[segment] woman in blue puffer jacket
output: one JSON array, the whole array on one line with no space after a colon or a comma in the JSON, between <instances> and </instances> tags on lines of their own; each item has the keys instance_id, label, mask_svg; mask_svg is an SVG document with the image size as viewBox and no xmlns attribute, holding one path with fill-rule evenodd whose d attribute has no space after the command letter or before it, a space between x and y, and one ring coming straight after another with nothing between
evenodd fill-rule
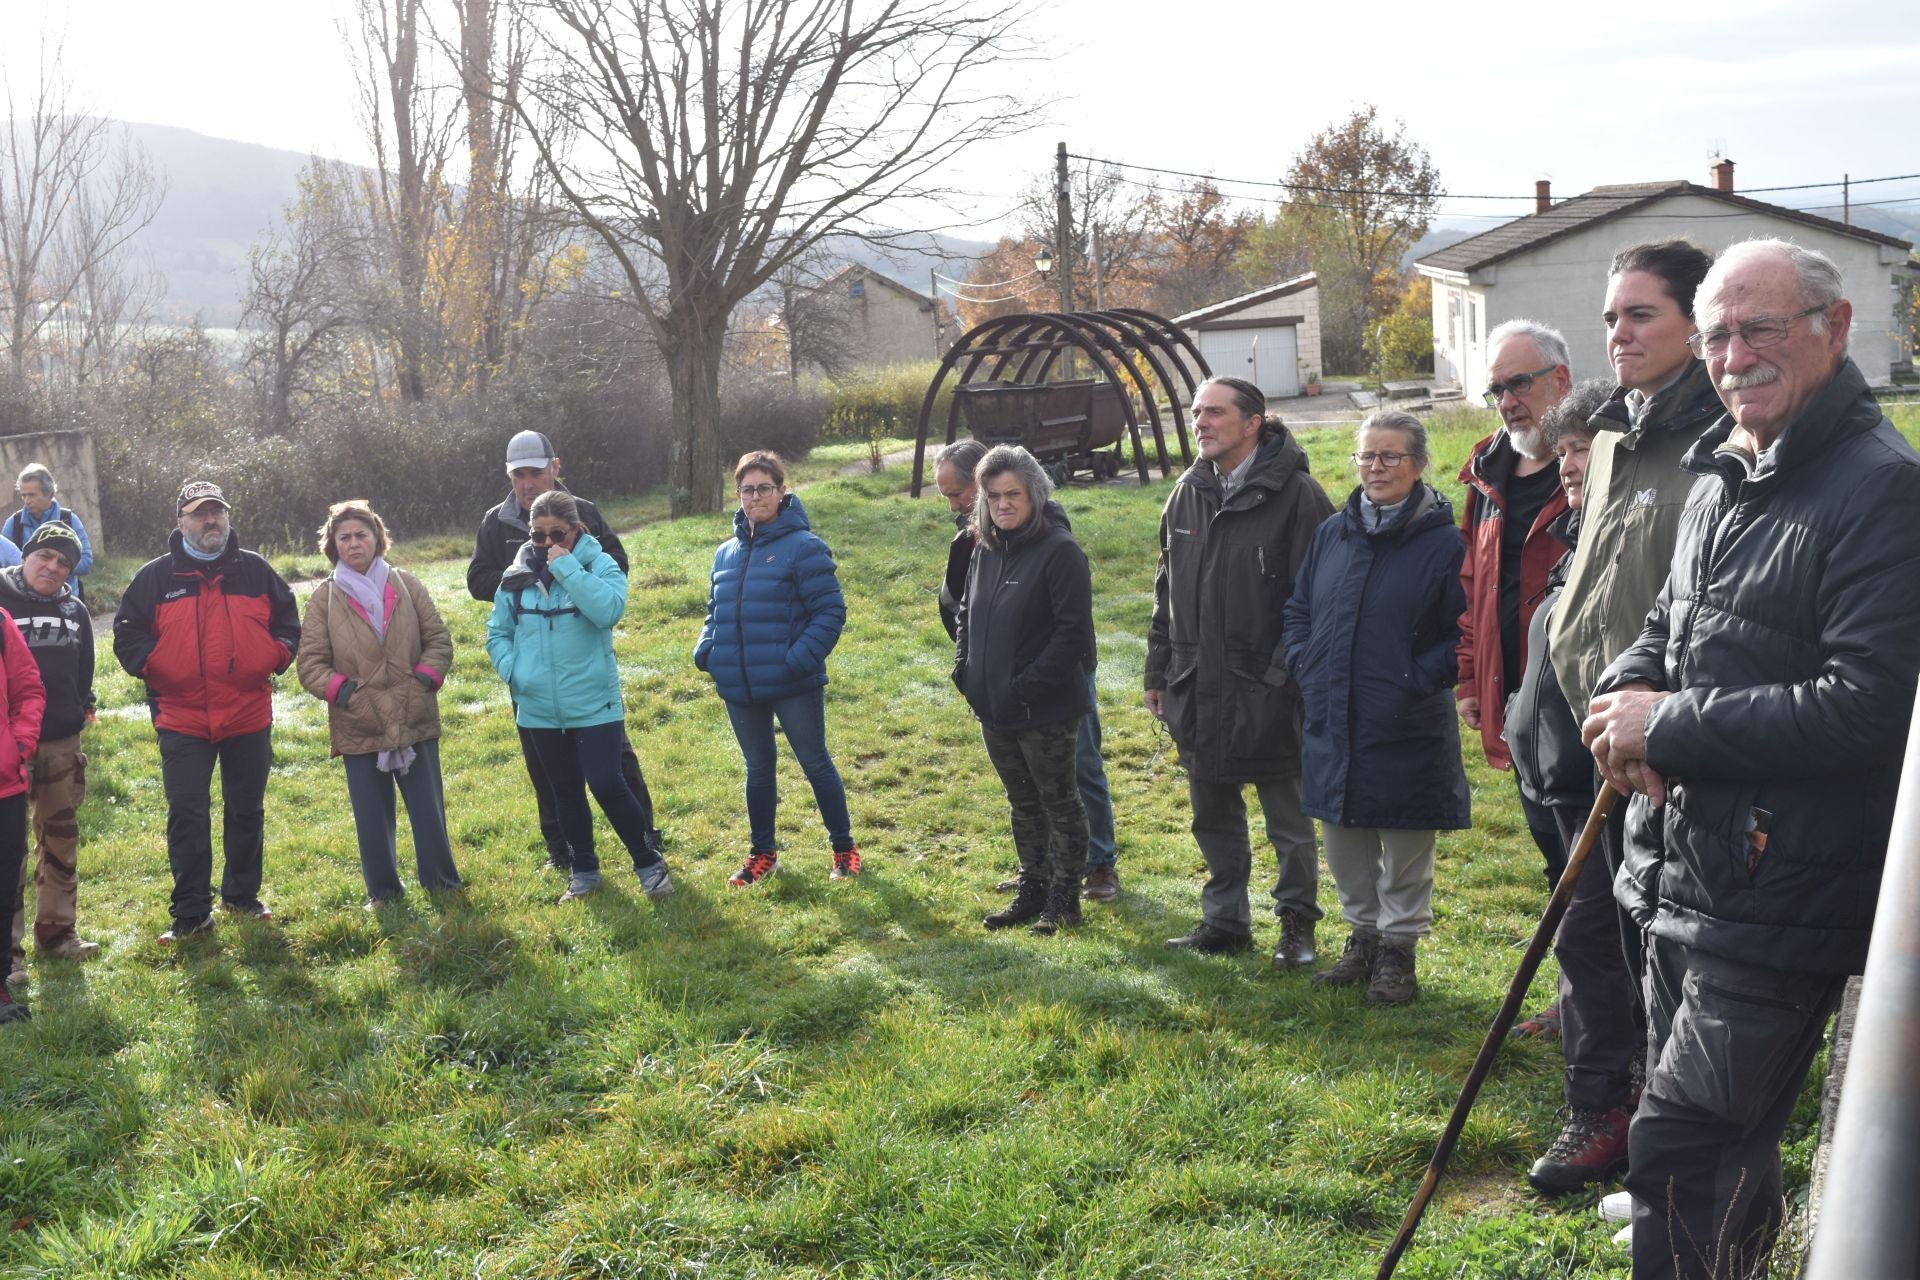
<instances>
[{"instance_id":1,"label":"woman in blue puffer jacket","mask_svg":"<svg viewBox=\"0 0 1920 1280\"><path fill-rule=\"evenodd\" d=\"M557 489L538 496L529 512L529 537L502 578L488 626L487 651L494 668L511 689L518 725L529 733L548 776L572 858L571 882L562 902L581 898L599 888L601 880L586 792L590 790L631 855L644 893L659 898L674 892L664 861L646 838L653 821L621 773L624 709L611 632L625 612L628 578L581 523L573 496Z\"/></svg>"},{"instance_id":2,"label":"woman in blue puffer jacket","mask_svg":"<svg viewBox=\"0 0 1920 1280\"><path fill-rule=\"evenodd\" d=\"M734 471L741 506L734 518L735 535L715 552L706 621L694 653L695 665L714 679L744 757L751 844L748 858L728 882L736 889L754 884L778 869L775 719L810 783L832 847L832 879L844 879L860 874L860 855L854 843L844 786L826 745L824 711L825 663L845 624L845 606L830 549L811 529L803 506L785 487L785 467L776 453L759 451L743 455Z\"/></svg>"}]
</instances>

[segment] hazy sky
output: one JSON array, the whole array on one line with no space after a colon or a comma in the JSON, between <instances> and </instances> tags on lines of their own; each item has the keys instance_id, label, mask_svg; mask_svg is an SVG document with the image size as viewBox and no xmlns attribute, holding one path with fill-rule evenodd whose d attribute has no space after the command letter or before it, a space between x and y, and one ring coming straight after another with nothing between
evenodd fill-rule
<instances>
[{"instance_id":1,"label":"hazy sky","mask_svg":"<svg viewBox=\"0 0 1920 1280\"><path fill-rule=\"evenodd\" d=\"M1304 139L1365 101L1375 102L1427 147L1451 192L1530 196L1536 177L1550 177L1559 196L1602 183L1678 178L1702 181L1717 151L1736 159L1739 188L1920 173L1920 36L1909 0L1749 0L1743 5L1414 4L1409 0L1273 4L1239 0L1047 0L1024 25L1045 59L1009 70L1026 92L1059 100L1030 136L976 155L964 168L972 235L990 236L1026 178L1050 165L1056 141L1079 153L1234 178L1276 179ZM17 80L31 72L41 32L66 40L66 62L85 103L101 113L297 150L365 161L347 49L339 32L352 0L195 0L180 6L144 0L0 0L0 64ZM1488 224L1528 210L1522 203L1449 200L1442 216ZM1901 210L1920 211L1920 180L1855 188L1855 201L1901 199ZM1838 203L1838 190L1772 194L1782 204Z\"/></svg>"}]
</instances>

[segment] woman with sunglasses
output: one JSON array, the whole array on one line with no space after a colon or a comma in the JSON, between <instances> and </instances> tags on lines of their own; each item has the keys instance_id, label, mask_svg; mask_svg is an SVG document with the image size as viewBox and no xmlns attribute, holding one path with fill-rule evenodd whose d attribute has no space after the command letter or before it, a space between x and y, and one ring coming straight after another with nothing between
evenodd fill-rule
<instances>
[{"instance_id":1,"label":"woman with sunglasses","mask_svg":"<svg viewBox=\"0 0 1920 1280\"><path fill-rule=\"evenodd\" d=\"M751 841L748 857L728 883L736 889L753 885L778 870L776 755L776 719L810 784L832 851L830 879L859 876L862 860L853 839L844 785L826 745L824 709L825 664L844 626L846 610L832 554L824 541L812 533L803 505L785 486L785 465L775 452L757 451L742 456L734 471L741 508L734 515L734 535L715 552L706 622L693 655L696 666L713 678L746 763L745 793Z\"/></svg>"},{"instance_id":2,"label":"woman with sunglasses","mask_svg":"<svg viewBox=\"0 0 1920 1280\"><path fill-rule=\"evenodd\" d=\"M496 670L511 688L518 726L528 731L549 778L572 860L569 887L561 902L582 898L600 888L601 878L587 796L590 790L630 854L644 893L657 898L674 892L664 860L647 839L653 815L629 787L621 771L624 710L611 633L627 606L627 576L582 524L574 497L553 489L536 498L529 514L529 538L503 576L488 626L487 651Z\"/></svg>"},{"instance_id":3,"label":"woman with sunglasses","mask_svg":"<svg viewBox=\"0 0 1920 1280\"><path fill-rule=\"evenodd\" d=\"M1372 1003L1402 1004L1416 995L1415 946L1430 931L1436 831L1470 826L1469 798L1451 692L1458 671L1455 656L1465 598L1459 574L1465 550L1448 501L1422 479L1429 462L1427 430L1403 411L1370 414L1359 428L1353 459L1360 481L1342 510L1318 529L1284 611L1283 640L1288 668L1302 691L1304 719L1302 754L1303 811L1322 820L1323 852L1351 932L1341 959L1314 980L1330 986L1364 985Z\"/></svg>"}]
</instances>

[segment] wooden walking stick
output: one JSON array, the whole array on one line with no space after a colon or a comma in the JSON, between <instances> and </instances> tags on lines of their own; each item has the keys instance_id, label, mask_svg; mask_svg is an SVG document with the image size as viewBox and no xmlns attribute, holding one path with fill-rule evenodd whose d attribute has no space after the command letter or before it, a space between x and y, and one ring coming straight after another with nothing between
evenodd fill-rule
<instances>
[{"instance_id":1,"label":"wooden walking stick","mask_svg":"<svg viewBox=\"0 0 1920 1280\"><path fill-rule=\"evenodd\" d=\"M1465 1082L1450 1119L1439 1140L1422 1181L1377 1272L1375 1280L1390 1280L1432 1197L1500 1047L1517 1016L1539 966L1564 915L1575 886L1614 805L1618 793L1603 784L1589 816L1509 987L1508 991Z\"/></svg>"}]
</instances>

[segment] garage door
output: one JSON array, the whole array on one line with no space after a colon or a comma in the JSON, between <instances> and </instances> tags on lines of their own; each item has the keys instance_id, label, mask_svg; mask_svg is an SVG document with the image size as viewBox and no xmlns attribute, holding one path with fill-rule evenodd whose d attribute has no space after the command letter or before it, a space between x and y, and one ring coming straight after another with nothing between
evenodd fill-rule
<instances>
[{"instance_id":1,"label":"garage door","mask_svg":"<svg viewBox=\"0 0 1920 1280\"><path fill-rule=\"evenodd\" d=\"M1293 326L1276 326L1271 328L1200 331L1197 343L1214 375L1243 377L1255 383L1268 396L1273 398L1292 397L1300 394L1300 373L1297 362L1297 336Z\"/></svg>"}]
</instances>

